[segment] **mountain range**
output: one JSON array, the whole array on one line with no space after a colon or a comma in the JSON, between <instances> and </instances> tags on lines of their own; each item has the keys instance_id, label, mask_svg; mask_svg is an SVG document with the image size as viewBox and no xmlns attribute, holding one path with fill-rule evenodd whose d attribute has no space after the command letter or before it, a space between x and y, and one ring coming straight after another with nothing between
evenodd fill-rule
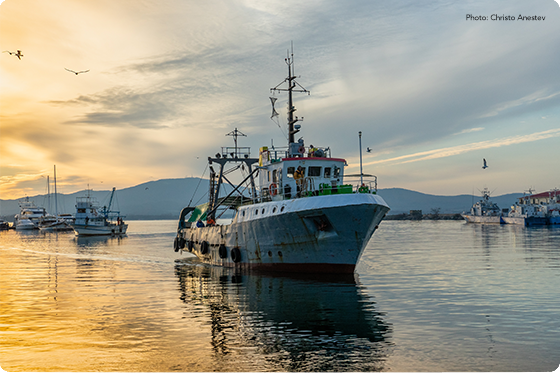
<instances>
[{"instance_id":1,"label":"mountain range","mask_svg":"<svg viewBox=\"0 0 560 373\"><path fill-rule=\"evenodd\" d=\"M177 219L182 208L190 204L195 205L206 202L206 195L208 191L208 180L196 178L182 178L180 179L165 179L147 182L142 184L116 191L111 210L119 211L129 219ZM469 210L473 203L480 199L480 196L467 195L447 196L432 195L400 188L378 189L378 195L382 196L391 208L390 214L396 214L407 213L411 210L421 210L425 213L429 213L433 209L439 209L439 213L446 214L460 213ZM76 197L85 197L88 192L85 190L70 194L57 194L58 213L74 213ZM19 213L18 202L24 199L20 198L16 200L0 200L0 214L4 219L12 221L15 214ZM509 208L523 193L514 193L492 197L492 201L502 208ZM43 206L51 213L55 213L54 196L39 195L28 198L38 206ZM106 206L109 202L111 191L89 191L90 195L98 200L102 206Z\"/></svg>"}]
</instances>

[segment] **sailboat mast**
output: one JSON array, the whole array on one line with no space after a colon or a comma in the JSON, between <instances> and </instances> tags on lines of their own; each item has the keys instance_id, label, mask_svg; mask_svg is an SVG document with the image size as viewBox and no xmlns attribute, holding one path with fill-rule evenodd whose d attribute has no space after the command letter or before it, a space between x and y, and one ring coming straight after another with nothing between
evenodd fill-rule
<instances>
[{"instance_id":1,"label":"sailboat mast","mask_svg":"<svg viewBox=\"0 0 560 373\"><path fill-rule=\"evenodd\" d=\"M55 197L55 213L58 220L58 211L57 196L57 192L56 175L56 165L54 165L54 179Z\"/></svg>"},{"instance_id":2,"label":"sailboat mast","mask_svg":"<svg viewBox=\"0 0 560 373\"><path fill-rule=\"evenodd\" d=\"M47 207L48 211L52 211L51 208L50 184L49 175L47 175Z\"/></svg>"}]
</instances>

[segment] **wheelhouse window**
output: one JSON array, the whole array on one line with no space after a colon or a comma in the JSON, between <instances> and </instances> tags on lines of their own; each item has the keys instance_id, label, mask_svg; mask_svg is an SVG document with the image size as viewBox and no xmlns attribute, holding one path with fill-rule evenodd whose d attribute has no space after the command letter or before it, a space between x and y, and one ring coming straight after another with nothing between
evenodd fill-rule
<instances>
[{"instance_id":1,"label":"wheelhouse window","mask_svg":"<svg viewBox=\"0 0 560 373\"><path fill-rule=\"evenodd\" d=\"M321 175L321 167L311 166L310 166L308 170L308 176L313 177L320 177Z\"/></svg>"},{"instance_id":2,"label":"wheelhouse window","mask_svg":"<svg viewBox=\"0 0 560 373\"><path fill-rule=\"evenodd\" d=\"M336 166L334 168L334 178L338 178L340 174L340 168Z\"/></svg>"},{"instance_id":3,"label":"wheelhouse window","mask_svg":"<svg viewBox=\"0 0 560 373\"><path fill-rule=\"evenodd\" d=\"M287 170L287 175L293 176L293 175L295 171L295 167L288 167Z\"/></svg>"},{"instance_id":4,"label":"wheelhouse window","mask_svg":"<svg viewBox=\"0 0 560 373\"><path fill-rule=\"evenodd\" d=\"M326 167L324 170L324 178L330 178L331 176L331 169L330 167Z\"/></svg>"}]
</instances>

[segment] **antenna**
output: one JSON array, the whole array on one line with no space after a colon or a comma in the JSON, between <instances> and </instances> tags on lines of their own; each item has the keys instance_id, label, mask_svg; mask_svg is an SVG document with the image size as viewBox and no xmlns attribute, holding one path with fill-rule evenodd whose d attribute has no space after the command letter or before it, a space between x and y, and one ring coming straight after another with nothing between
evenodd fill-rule
<instances>
[{"instance_id":1,"label":"antenna","mask_svg":"<svg viewBox=\"0 0 560 373\"><path fill-rule=\"evenodd\" d=\"M235 130L230 132L231 133L226 134L226 136L232 136L234 137L235 151L235 158L237 158L238 154L237 148L238 150L237 141L238 136L248 137L246 135L239 131L238 130L236 127Z\"/></svg>"},{"instance_id":2,"label":"antenna","mask_svg":"<svg viewBox=\"0 0 560 373\"><path fill-rule=\"evenodd\" d=\"M294 135L299 132L300 125L296 126L295 125L300 119L296 116L293 115L296 110L293 101L292 92L304 92L310 94L310 92L302 86L295 80L296 78L294 71L293 42L291 44L292 51L291 56L289 49L285 61L288 67L288 77L276 86L271 88L271 92L278 91L288 91L288 132L289 152L292 156L292 147L289 145L295 143L295 139ZM288 88L279 88L283 83L288 83ZM293 89L297 87L300 89Z\"/></svg>"},{"instance_id":3,"label":"antenna","mask_svg":"<svg viewBox=\"0 0 560 373\"><path fill-rule=\"evenodd\" d=\"M362 131L359 131L359 143L360 161L360 186L362 186L363 182L363 177L362 160L362 147L361 145Z\"/></svg>"}]
</instances>

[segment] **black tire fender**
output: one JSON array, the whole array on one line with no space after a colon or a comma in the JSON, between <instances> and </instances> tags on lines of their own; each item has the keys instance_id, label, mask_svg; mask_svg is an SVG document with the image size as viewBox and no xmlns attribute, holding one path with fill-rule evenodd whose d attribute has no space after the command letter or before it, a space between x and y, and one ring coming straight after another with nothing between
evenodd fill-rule
<instances>
[{"instance_id":1,"label":"black tire fender","mask_svg":"<svg viewBox=\"0 0 560 373\"><path fill-rule=\"evenodd\" d=\"M241 253L238 247L236 247L231 250L231 258L234 263L237 263L241 261Z\"/></svg>"}]
</instances>

